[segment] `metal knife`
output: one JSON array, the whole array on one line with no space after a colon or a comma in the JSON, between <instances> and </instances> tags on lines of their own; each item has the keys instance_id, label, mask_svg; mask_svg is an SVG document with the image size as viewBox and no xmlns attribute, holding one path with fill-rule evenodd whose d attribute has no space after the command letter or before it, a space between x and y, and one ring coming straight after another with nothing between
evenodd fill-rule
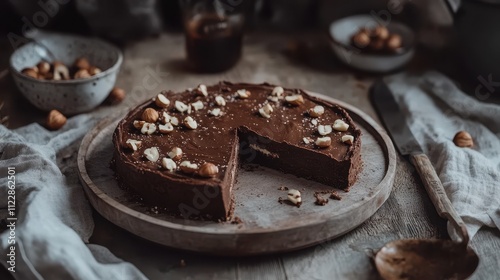
<instances>
[{"instance_id":1,"label":"metal knife","mask_svg":"<svg viewBox=\"0 0 500 280\"><path fill-rule=\"evenodd\" d=\"M428 157L424 153L420 145L407 125L405 116L396 101L391 91L382 79L375 81L370 89L370 95L371 101L384 124L395 146L401 155L409 158L412 163L415 167L439 215L451 221L462 243L467 244L469 239L465 224L453 207L445 192L442 184Z\"/></svg>"}]
</instances>

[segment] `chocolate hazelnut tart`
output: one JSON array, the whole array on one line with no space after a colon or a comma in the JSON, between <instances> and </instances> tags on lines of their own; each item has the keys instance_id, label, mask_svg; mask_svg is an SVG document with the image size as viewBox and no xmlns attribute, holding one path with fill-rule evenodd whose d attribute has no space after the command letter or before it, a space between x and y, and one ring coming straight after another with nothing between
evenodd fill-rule
<instances>
[{"instance_id":1,"label":"chocolate hazelnut tart","mask_svg":"<svg viewBox=\"0 0 500 280\"><path fill-rule=\"evenodd\" d=\"M119 122L113 134L114 152L112 167L120 185L139 194L146 203L186 217L203 217L216 220L225 220L231 217L234 206L232 191L239 163L246 161L289 173L347 191L354 183L361 168L361 132L345 110L339 106L312 96L299 89L286 89L268 84L254 84L221 82L213 87L201 85L197 88L179 93L164 91L129 112L125 118Z\"/></svg>"}]
</instances>

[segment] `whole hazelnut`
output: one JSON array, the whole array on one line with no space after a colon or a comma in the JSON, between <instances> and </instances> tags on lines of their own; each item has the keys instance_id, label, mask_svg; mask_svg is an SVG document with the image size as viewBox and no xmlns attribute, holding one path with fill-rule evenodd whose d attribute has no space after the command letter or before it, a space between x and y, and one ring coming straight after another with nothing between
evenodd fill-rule
<instances>
[{"instance_id":1,"label":"whole hazelnut","mask_svg":"<svg viewBox=\"0 0 500 280\"><path fill-rule=\"evenodd\" d=\"M50 73L51 67L51 66L48 62L44 61L42 61L38 63L37 66L39 74L46 75L49 73Z\"/></svg>"},{"instance_id":2,"label":"whole hazelnut","mask_svg":"<svg viewBox=\"0 0 500 280\"><path fill-rule=\"evenodd\" d=\"M212 163L207 162L202 165L199 170L198 173L201 177L207 177L205 178L213 177L217 175L219 171L217 166Z\"/></svg>"},{"instance_id":3,"label":"whole hazelnut","mask_svg":"<svg viewBox=\"0 0 500 280\"><path fill-rule=\"evenodd\" d=\"M389 36L389 30L384 26L380 25L376 27L375 27L372 32L373 36L383 40L387 39Z\"/></svg>"},{"instance_id":4,"label":"whole hazelnut","mask_svg":"<svg viewBox=\"0 0 500 280\"><path fill-rule=\"evenodd\" d=\"M150 108L146 108L143 112L142 116L142 120L149 123L153 123L157 121L159 117L159 116L158 112L154 109Z\"/></svg>"},{"instance_id":5,"label":"whole hazelnut","mask_svg":"<svg viewBox=\"0 0 500 280\"><path fill-rule=\"evenodd\" d=\"M76 59L73 65L79 69L89 69L91 66L88 60L84 57L79 57L81 58Z\"/></svg>"},{"instance_id":6,"label":"whole hazelnut","mask_svg":"<svg viewBox=\"0 0 500 280\"><path fill-rule=\"evenodd\" d=\"M57 130L64 126L67 120L67 119L63 114L56 110L51 110L48 115L46 121L46 126L51 130Z\"/></svg>"},{"instance_id":7,"label":"whole hazelnut","mask_svg":"<svg viewBox=\"0 0 500 280\"><path fill-rule=\"evenodd\" d=\"M402 39L400 35L396 34L391 34L388 38L386 42L386 45L389 50L394 51L398 49L402 46Z\"/></svg>"},{"instance_id":8,"label":"whole hazelnut","mask_svg":"<svg viewBox=\"0 0 500 280\"><path fill-rule=\"evenodd\" d=\"M121 102L125 99L126 94L124 90L120 88L116 87L114 87L109 94L105 101L106 104L113 105L119 104Z\"/></svg>"},{"instance_id":9,"label":"whole hazelnut","mask_svg":"<svg viewBox=\"0 0 500 280\"><path fill-rule=\"evenodd\" d=\"M38 78L41 79L48 80L52 80L53 78L54 77L52 72L48 72L50 73L43 74L45 75L39 74Z\"/></svg>"},{"instance_id":10,"label":"whole hazelnut","mask_svg":"<svg viewBox=\"0 0 500 280\"><path fill-rule=\"evenodd\" d=\"M69 80L70 78L70 76L68 68L63 63L58 61L54 61L53 64L53 79L56 80Z\"/></svg>"},{"instance_id":11,"label":"whole hazelnut","mask_svg":"<svg viewBox=\"0 0 500 280\"><path fill-rule=\"evenodd\" d=\"M91 76L87 70L85 69L81 69L77 71L74 75L74 79L83 79L91 77Z\"/></svg>"},{"instance_id":12,"label":"whole hazelnut","mask_svg":"<svg viewBox=\"0 0 500 280\"><path fill-rule=\"evenodd\" d=\"M26 68L22 69L21 73L27 76L37 79L39 77L38 70L36 67L31 67L33 68Z\"/></svg>"},{"instance_id":13,"label":"whole hazelnut","mask_svg":"<svg viewBox=\"0 0 500 280\"><path fill-rule=\"evenodd\" d=\"M100 68L93 66L91 66L88 70L88 72L91 73L89 74L93 76L102 72Z\"/></svg>"},{"instance_id":14,"label":"whole hazelnut","mask_svg":"<svg viewBox=\"0 0 500 280\"><path fill-rule=\"evenodd\" d=\"M354 35L352 39L353 43L356 47L363 48L364 48L370 44L370 38L366 32L360 31Z\"/></svg>"},{"instance_id":15,"label":"whole hazelnut","mask_svg":"<svg viewBox=\"0 0 500 280\"><path fill-rule=\"evenodd\" d=\"M460 131L456 133L453 139L454 144L459 147L473 147L474 144L473 141L472 137L468 132L464 131Z\"/></svg>"},{"instance_id":16,"label":"whole hazelnut","mask_svg":"<svg viewBox=\"0 0 500 280\"><path fill-rule=\"evenodd\" d=\"M376 39L371 40L370 45L369 44L370 49L374 50L375 51L379 51L384 48L385 41L381 39L376 38Z\"/></svg>"}]
</instances>

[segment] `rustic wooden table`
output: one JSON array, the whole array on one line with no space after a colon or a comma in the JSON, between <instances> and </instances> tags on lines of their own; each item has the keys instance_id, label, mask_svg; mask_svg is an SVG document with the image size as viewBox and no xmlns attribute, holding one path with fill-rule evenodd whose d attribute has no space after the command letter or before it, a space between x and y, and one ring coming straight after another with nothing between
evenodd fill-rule
<instances>
[{"instance_id":1,"label":"rustic wooden table","mask_svg":"<svg viewBox=\"0 0 500 280\"><path fill-rule=\"evenodd\" d=\"M399 156L396 176L392 194L384 205L365 223L340 238L306 249L290 253L246 258L230 258L206 256L159 246L124 231L95 213L95 229L91 242L106 246L117 256L136 265L145 275L153 279L379 279L372 260L373 253L387 242L402 238L447 238L446 224L436 213L413 167L403 158ZM198 74L190 72L185 66L184 39L181 34L171 34L127 45L124 49L124 63L116 85L128 90L128 97L122 104L113 107L103 106L91 113L98 117L103 117L135 105L163 89L180 90L200 84L211 84L221 80L253 82L267 82L306 89L328 95L356 106L379 121L367 97L369 87L375 76L356 73L341 64L335 59L321 36L288 36L276 34L260 35L250 35L246 37L243 57L236 67L222 74ZM473 238L471 245L481 258L478 269L471 279L500 279L500 231L484 228ZM6 75L0 79L0 100L4 100L6 104L0 115L10 115L10 127L17 127L34 121L41 122L46 114L37 110L22 98L9 77ZM437 65L428 57L420 57L414 60L408 69L416 71L430 69L430 65ZM9 51L0 56L0 70L7 68ZM4 42L2 49L11 49ZM182 259L186 266L180 265Z\"/></svg>"}]
</instances>

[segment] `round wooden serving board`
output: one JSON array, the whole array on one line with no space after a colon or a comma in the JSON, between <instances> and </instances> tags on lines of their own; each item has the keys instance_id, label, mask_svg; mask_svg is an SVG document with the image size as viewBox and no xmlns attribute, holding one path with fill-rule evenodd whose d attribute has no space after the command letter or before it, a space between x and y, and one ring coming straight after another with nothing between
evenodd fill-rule
<instances>
[{"instance_id":1,"label":"round wooden serving board","mask_svg":"<svg viewBox=\"0 0 500 280\"><path fill-rule=\"evenodd\" d=\"M119 120L104 120L88 133L83 140L78 155L78 165L81 181L89 200L95 209L105 218L124 229L138 236L160 244L181 249L219 255L253 255L289 251L311 246L342 235L358 226L375 213L388 197L391 191L395 173L396 163L395 151L390 139L382 128L373 121L369 116L350 105L323 95L312 94L328 101L338 104L347 110L353 119L362 130L362 158L364 167L356 183L348 193L337 190L343 199L339 201L330 199L329 203L324 206L315 205L314 191L331 190L331 187L262 167L252 168L241 167L238 171L237 182L233 190L236 202L235 215L244 222L237 224L189 220L157 212L154 208L141 204L118 186L109 167L113 151L111 136ZM281 186L301 190L303 203L300 208L284 203L277 202L279 197L286 198L287 191L277 190Z\"/></svg>"}]
</instances>

